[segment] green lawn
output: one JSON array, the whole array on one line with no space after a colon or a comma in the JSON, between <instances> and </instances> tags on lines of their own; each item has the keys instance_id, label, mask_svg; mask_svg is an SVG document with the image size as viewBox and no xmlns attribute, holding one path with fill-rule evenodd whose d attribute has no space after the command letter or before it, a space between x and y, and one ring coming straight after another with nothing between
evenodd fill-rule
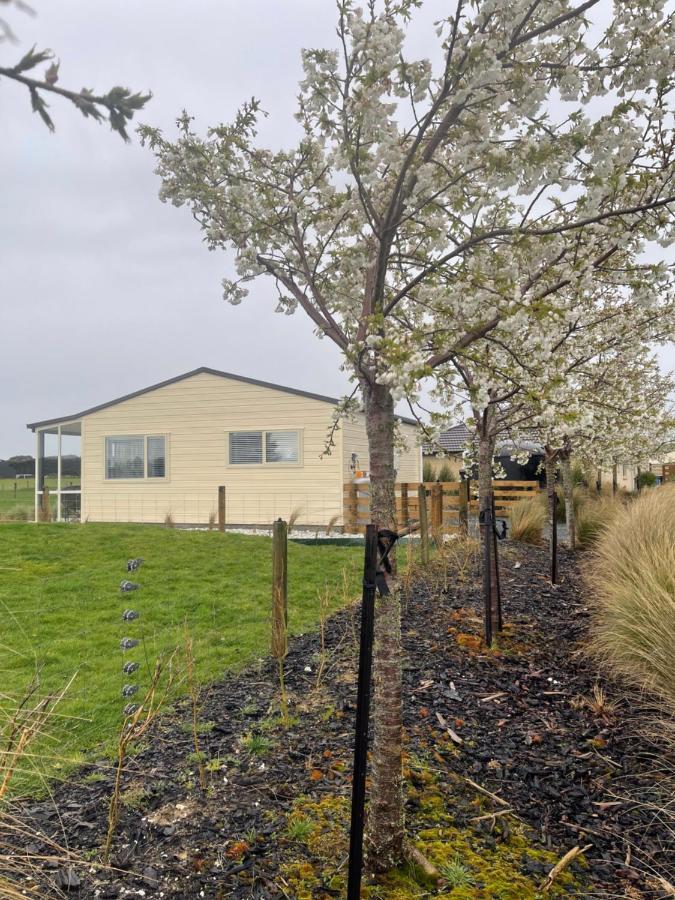
<instances>
[{"instance_id":1,"label":"green lawn","mask_svg":"<svg viewBox=\"0 0 675 900\"><path fill-rule=\"evenodd\" d=\"M271 540L264 537L168 529L156 526L85 524L0 524L0 693L6 705L20 697L35 673L39 673L41 693L60 690L77 673L69 694L50 726L49 740L40 741L40 760L34 764L50 776L65 775L75 764L109 748L122 720L122 663L127 657L142 661L140 688L149 681L149 666L157 655L168 653L182 641L183 622L187 620L193 640L198 675L203 682L218 678L226 668L240 666L268 653L271 582ZM329 583L333 609L343 603L342 572L347 571L352 596L357 595L363 550L358 547L321 545L305 546L289 543L289 616L291 632L298 633L316 624L319 612L317 591ZM143 637L143 645L123 656L118 643L124 636ZM123 595L118 588L121 580L128 577L141 583L140 591ZM126 576L126 559L141 556L146 561L136 575ZM137 622L123 623L120 616L127 606L141 612ZM37 775L28 772L18 785L37 790Z\"/></svg>"}]
</instances>

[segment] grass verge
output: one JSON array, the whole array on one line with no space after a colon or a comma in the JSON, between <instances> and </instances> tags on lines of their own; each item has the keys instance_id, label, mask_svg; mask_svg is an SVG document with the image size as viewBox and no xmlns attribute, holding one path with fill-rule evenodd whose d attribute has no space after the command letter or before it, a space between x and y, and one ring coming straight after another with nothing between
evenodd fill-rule
<instances>
[{"instance_id":1,"label":"grass verge","mask_svg":"<svg viewBox=\"0 0 675 900\"><path fill-rule=\"evenodd\" d=\"M271 540L265 537L186 531L138 525L39 525L18 523L0 526L0 710L6 717L34 678L38 680L40 694L59 692L75 673L75 680L59 707L58 718L50 723L49 739L38 739L14 779L15 789L36 794L45 778L63 776L94 753L112 752L122 717L123 656L119 641L128 634L144 639L134 658L141 659L140 690L148 686L156 657L168 654L181 643L186 622L194 644L195 677L202 683L218 678L226 669L240 667L269 653L271 594ZM331 611L357 595L363 548L325 545L304 546L288 543L289 632L303 632L318 623L320 611L319 592L328 586ZM142 585L139 591L124 596L119 590L127 558L144 557L144 567L132 578ZM137 621L125 624L120 616L127 606L141 613Z\"/></svg>"}]
</instances>

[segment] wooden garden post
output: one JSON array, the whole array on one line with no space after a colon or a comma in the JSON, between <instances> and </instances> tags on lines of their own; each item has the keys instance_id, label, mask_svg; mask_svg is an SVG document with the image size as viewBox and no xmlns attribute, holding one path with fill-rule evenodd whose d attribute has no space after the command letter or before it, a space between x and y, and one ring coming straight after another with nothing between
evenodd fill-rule
<instances>
[{"instance_id":1,"label":"wooden garden post","mask_svg":"<svg viewBox=\"0 0 675 900\"><path fill-rule=\"evenodd\" d=\"M428 565L429 561L428 523L426 497L426 489L423 483L418 486L419 521L420 527L421 551L421 559L423 565Z\"/></svg>"},{"instance_id":2,"label":"wooden garden post","mask_svg":"<svg viewBox=\"0 0 675 900\"><path fill-rule=\"evenodd\" d=\"M51 520L50 503L49 489L45 483L42 490L42 502L41 506L42 510L42 516L41 514L42 521L47 522Z\"/></svg>"},{"instance_id":3,"label":"wooden garden post","mask_svg":"<svg viewBox=\"0 0 675 900\"><path fill-rule=\"evenodd\" d=\"M431 524L434 535L439 536L442 529L443 519L443 486L438 482L432 486L431 493Z\"/></svg>"},{"instance_id":4,"label":"wooden garden post","mask_svg":"<svg viewBox=\"0 0 675 900\"><path fill-rule=\"evenodd\" d=\"M461 480L459 484L459 527L463 532L468 533L469 495L469 480L467 479Z\"/></svg>"},{"instance_id":5,"label":"wooden garden post","mask_svg":"<svg viewBox=\"0 0 675 900\"><path fill-rule=\"evenodd\" d=\"M288 623L288 600L287 577L287 538L288 530L287 523L280 518L273 523L273 545L272 549L273 559L273 597L276 603L283 606L286 627Z\"/></svg>"},{"instance_id":6,"label":"wooden garden post","mask_svg":"<svg viewBox=\"0 0 675 900\"><path fill-rule=\"evenodd\" d=\"M351 532L356 533L358 529L358 488L356 484L352 482L349 486L349 497L347 519L348 528Z\"/></svg>"},{"instance_id":7,"label":"wooden garden post","mask_svg":"<svg viewBox=\"0 0 675 900\"><path fill-rule=\"evenodd\" d=\"M403 526L408 527L410 520L409 513L408 490L408 483L400 483L401 501L401 517Z\"/></svg>"},{"instance_id":8,"label":"wooden garden post","mask_svg":"<svg viewBox=\"0 0 675 900\"><path fill-rule=\"evenodd\" d=\"M219 531L223 532L225 531L226 511L226 486L219 486L218 491L218 523Z\"/></svg>"}]
</instances>

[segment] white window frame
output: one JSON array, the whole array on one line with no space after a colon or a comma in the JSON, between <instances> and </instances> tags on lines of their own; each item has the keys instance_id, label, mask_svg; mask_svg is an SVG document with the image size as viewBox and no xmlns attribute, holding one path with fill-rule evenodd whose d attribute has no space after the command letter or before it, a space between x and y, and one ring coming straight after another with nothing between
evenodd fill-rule
<instances>
[{"instance_id":1,"label":"white window frame","mask_svg":"<svg viewBox=\"0 0 675 900\"><path fill-rule=\"evenodd\" d=\"M304 429L292 426L277 425L269 426L259 426L243 427L226 431L225 436L227 467L236 470L260 469L299 468L304 467ZM230 434L260 432L262 436L262 463L233 463L230 459ZM267 433L276 431L287 432L295 432L298 437L298 462L267 462L266 455Z\"/></svg>"},{"instance_id":2,"label":"white window frame","mask_svg":"<svg viewBox=\"0 0 675 900\"><path fill-rule=\"evenodd\" d=\"M105 482L130 484L139 483L160 483L169 481L169 438L168 434L154 432L146 434L114 434L106 435L103 440L103 452L104 478ZM144 444L143 461L143 476L136 478L117 478L108 476L108 459L107 444L108 440L123 440L126 439L136 440L143 439ZM148 476L148 440L159 438L164 439L165 457L165 476Z\"/></svg>"}]
</instances>

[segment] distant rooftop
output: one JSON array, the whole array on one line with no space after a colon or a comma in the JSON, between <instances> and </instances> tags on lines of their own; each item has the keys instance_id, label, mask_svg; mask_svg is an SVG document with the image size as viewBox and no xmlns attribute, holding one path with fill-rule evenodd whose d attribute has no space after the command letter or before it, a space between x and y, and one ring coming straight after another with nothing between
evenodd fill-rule
<instances>
[{"instance_id":1,"label":"distant rooftop","mask_svg":"<svg viewBox=\"0 0 675 900\"><path fill-rule=\"evenodd\" d=\"M433 453L441 449L449 453L461 453L470 441L471 437L471 433L464 423L459 423L441 433L433 445L429 443L425 444L424 448L424 452L429 453Z\"/></svg>"}]
</instances>

